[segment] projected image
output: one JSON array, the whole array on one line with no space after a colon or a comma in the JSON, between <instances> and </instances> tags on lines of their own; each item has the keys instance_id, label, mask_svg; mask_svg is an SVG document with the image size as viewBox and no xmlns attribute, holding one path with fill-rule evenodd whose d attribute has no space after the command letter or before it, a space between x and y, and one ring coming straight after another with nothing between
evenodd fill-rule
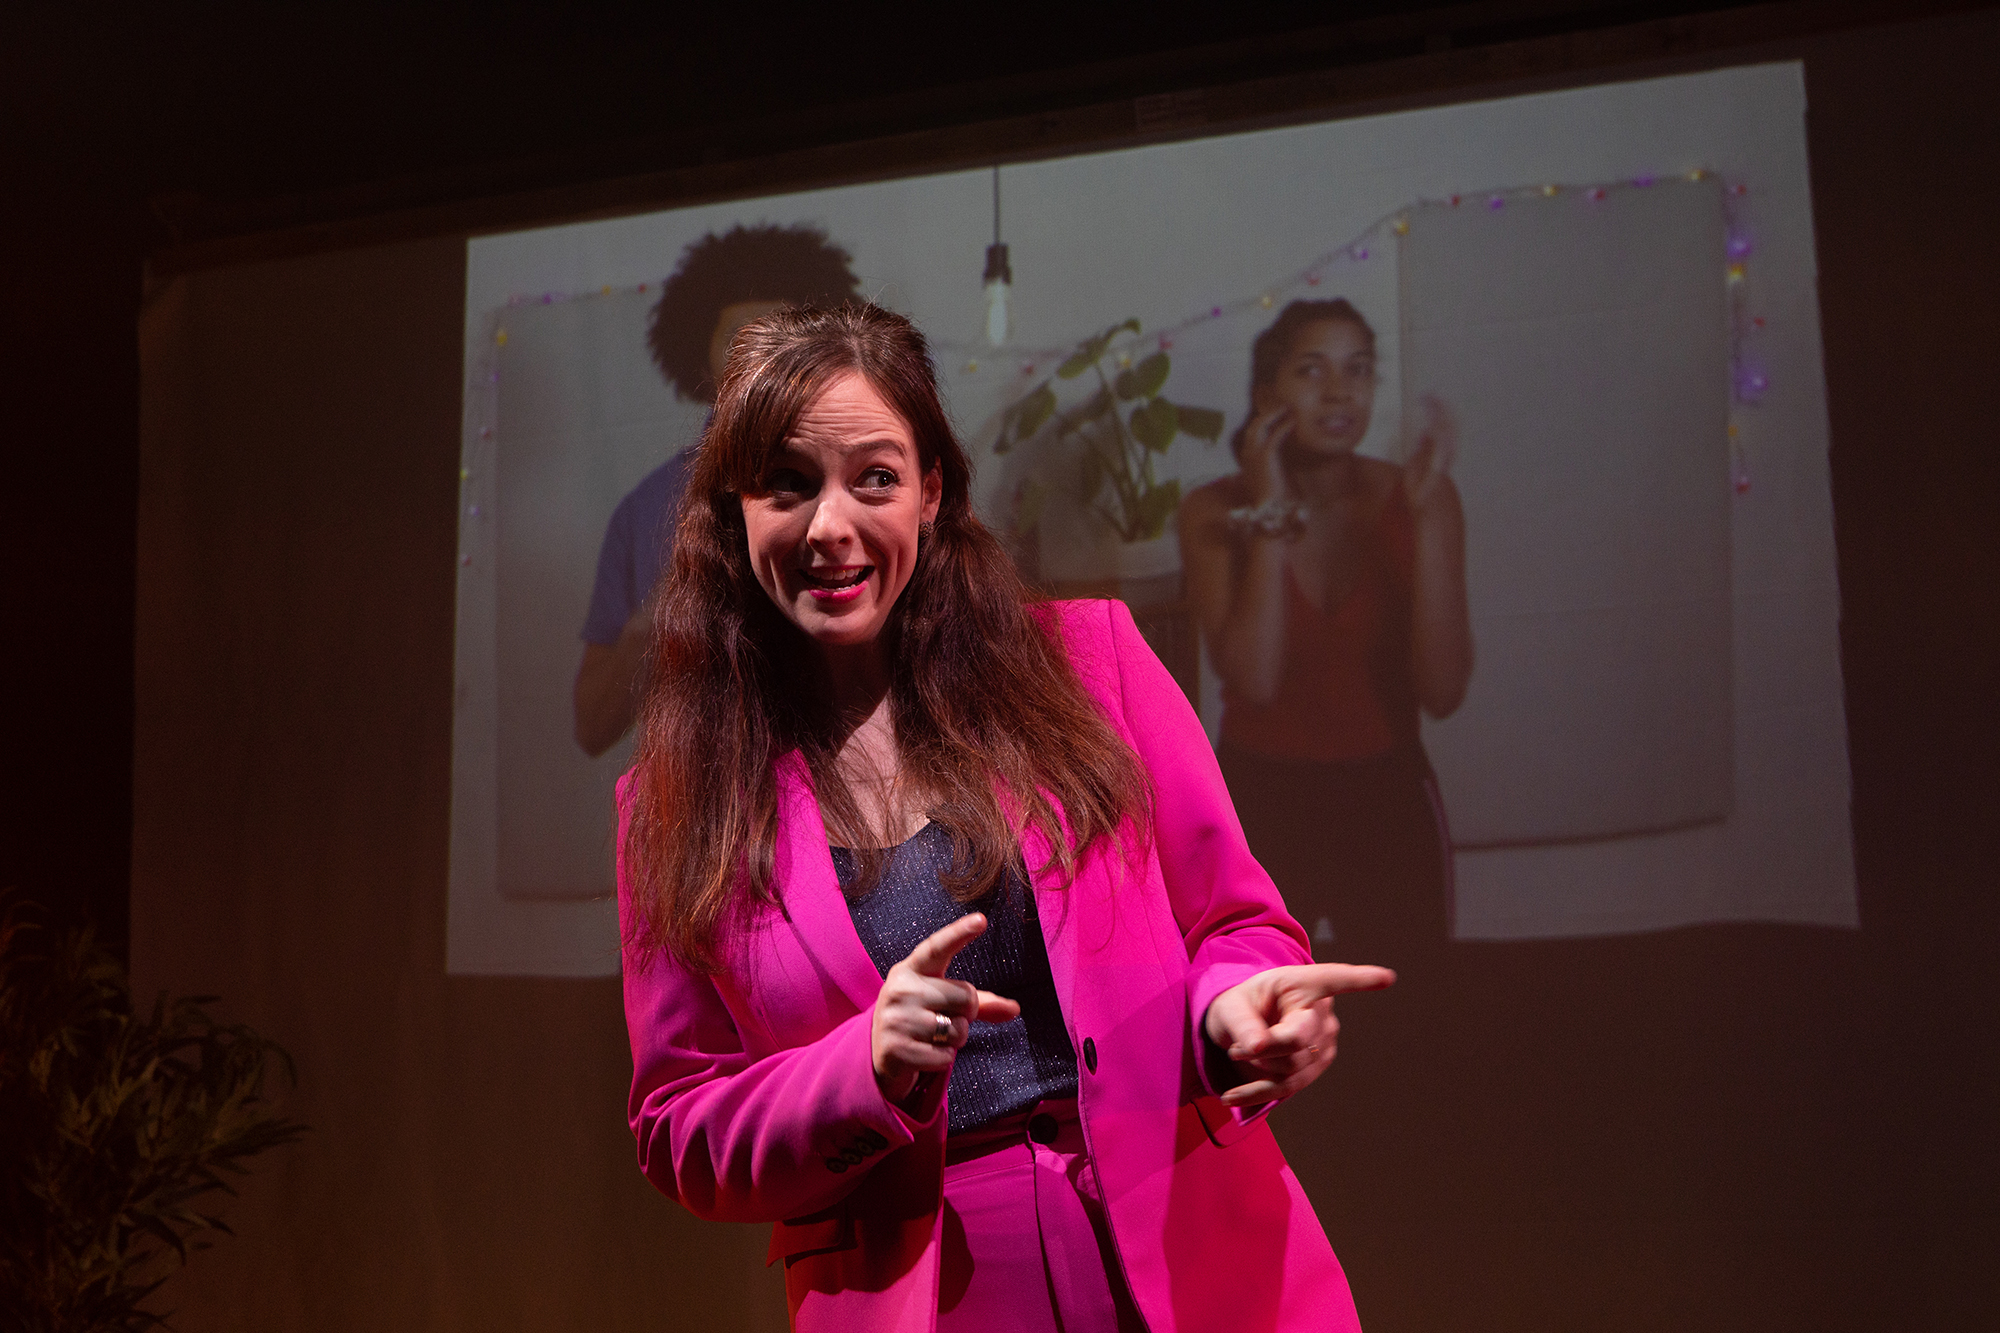
<instances>
[{"instance_id":1,"label":"projected image","mask_svg":"<svg viewBox=\"0 0 2000 1333\"><path fill-rule=\"evenodd\" d=\"M452 861L452 970L573 974L616 970L610 790L623 767L649 612L687 465L730 334L775 303L863 296L910 314L931 337L941 384L976 467L975 501L1031 583L1054 597L1120 597L1207 727L1252 845L1324 957L1397 958L1456 939L1541 938L1744 918L1853 924L1853 890L1800 99L1796 68L1769 66L685 209L474 241L468 271L466 438ZM1769 392L1775 364L1791 365L1791 393Z\"/></svg>"}]
</instances>

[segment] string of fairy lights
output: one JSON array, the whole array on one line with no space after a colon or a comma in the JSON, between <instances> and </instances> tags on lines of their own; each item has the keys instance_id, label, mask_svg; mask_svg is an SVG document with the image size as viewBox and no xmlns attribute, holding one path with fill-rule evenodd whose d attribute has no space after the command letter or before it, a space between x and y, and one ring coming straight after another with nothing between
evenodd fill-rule
<instances>
[{"instance_id":1,"label":"string of fairy lights","mask_svg":"<svg viewBox=\"0 0 2000 1333\"><path fill-rule=\"evenodd\" d=\"M1671 175L1638 175L1618 180L1578 185L1546 183L1419 199L1383 215L1346 242L1323 253L1299 269L1247 295L1204 305L1176 322L1135 336L1123 351L1131 357L1173 349L1177 340L1205 323L1270 309L1300 294L1324 288L1339 290L1343 267L1383 256L1397 239L1409 235L1413 215L1423 208L1478 209L1497 214L1523 201L1570 197L1581 207L1605 206L1622 193L1647 190L1674 181L1700 183L1717 177L1705 167ZM1752 301L1749 273L1754 246L1749 216L1749 186L1742 181L1720 180L1726 236L1723 274L1729 320L1732 403L1727 426L1731 487L1738 496L1750 492L1750 426L1755 408L1772 387L1758 343L1767 323ZM492 501L477 483L491 470L500 378L499 353L508 343L508 313L524 306L548 306L659 290L664 279L628 285L605 285L579 292L510 295L505 306L486 315L466 401L466 444L459 473L464 515L478 521ZM1025 385L1052 358L1065 358L1075 350L1074 344L999 347L935 339L932 344L965 375L1006 374ZM469 533L461 538L460 564L470 567L475 558ZM992 285L996 268L989 252L986 284Z\"/></svg>"}]
</instances>

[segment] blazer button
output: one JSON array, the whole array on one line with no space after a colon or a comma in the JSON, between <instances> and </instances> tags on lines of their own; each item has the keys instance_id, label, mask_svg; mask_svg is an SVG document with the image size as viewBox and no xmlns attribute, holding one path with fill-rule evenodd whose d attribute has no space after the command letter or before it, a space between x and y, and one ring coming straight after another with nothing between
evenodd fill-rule
<instances>
[{"instance_id":1,"label":"blazer button","mask_svg":"<svg viewBox=\"0 0 2000 1333\"><path fill-rule=\"evenodd\" d=\"M1058 1133L1058 1124L1054 1117L1046 1113L1039 1113L1031 1117L1027 1125L1027 1132L1030 1139L1039 1144L1046 1145L1052 1144L1056 1140Z\"/></svg>"},{"instance_id":2,"label":"blazer button","mask_svg":"<svg viewBox=\"0 0 2000 1333\"><path fill-rule=\"evenodd\" d=\"M1087 1071L1094 1074L1097 1068L1097 1054L1094 1039L1086 1037L1083 1046L1084 1061Z\"/></svg>"}]
</instances>

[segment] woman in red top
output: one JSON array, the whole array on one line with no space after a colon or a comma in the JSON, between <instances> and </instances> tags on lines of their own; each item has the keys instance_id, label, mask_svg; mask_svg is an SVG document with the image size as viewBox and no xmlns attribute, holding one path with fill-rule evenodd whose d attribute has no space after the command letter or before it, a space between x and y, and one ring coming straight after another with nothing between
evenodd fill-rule
<instances>
[{"instance_id":1,"label":"woman in red top","mask_svg":"<svg viewBox=\"0 0 2000 1333\"><path fill-rule=\"evenodd\" d=\"M1375 334L1353 304L1337 301L1293 301L1252 346L1251 418L1231 440L1241 471L1191 493L1181 511L1180 530L1188 587L1212 661L1225 684L1220 759L1251 845L1322 952L1330 944L1382 953L1443 940L1448 925L1449 851L1434 781L1419 738L1419 710L1439 718L1454 712L1464 696L1473 661L1465 588L1463 512L1449 472L1455 428L1442 403L1430 398L1403 465L1356 454L1370 424L1376 385Z\"/></svg>"}]
</instances>

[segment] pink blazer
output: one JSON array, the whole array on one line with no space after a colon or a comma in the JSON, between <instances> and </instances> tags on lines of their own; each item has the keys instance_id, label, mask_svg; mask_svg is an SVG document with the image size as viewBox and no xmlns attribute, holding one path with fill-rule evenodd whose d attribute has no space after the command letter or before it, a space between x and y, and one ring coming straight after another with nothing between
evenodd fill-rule
<instances>
[{"instance_id":1,"label":"pink blazer","mask_svg":"<svg viewBox=\"0 0 2000 1333\"><path fill-rule=\"evenodd\" d=\"M1315 1214L1258 1113L1227 1110L1204 1082L1200 1018L1218 993L1267 967L1310 961L1306 937L1251 854L1199 721L1120 603L1091 600L1046 608L1087 688L1151 771L1157 833L1141 854L1094 853L1067 890L1042 875L1033 884L1063 1015L1080 1058L1079 1114L1129 1287L1152 1333L1234 1330L1359 1330L1345 1278ZM627 951L624 994L635 1072L629 1107L641 1168L659 1189L702 1218L775 1223L770 1259L783 1259L795 1329L930 1331L936 1319L947 1087L920 1119L883 1100L872 1073L869 1024L881 978L859 940L834 875L825 832L801 760L780 771L775 880L783 908L767 910L729 941L729 967L712 978ZM1023 847L1030 868L1047 861L1047 845L1031 835ZM621 914L630 921L629 887L620 868Z\"/></svg>"}]
</instances>

